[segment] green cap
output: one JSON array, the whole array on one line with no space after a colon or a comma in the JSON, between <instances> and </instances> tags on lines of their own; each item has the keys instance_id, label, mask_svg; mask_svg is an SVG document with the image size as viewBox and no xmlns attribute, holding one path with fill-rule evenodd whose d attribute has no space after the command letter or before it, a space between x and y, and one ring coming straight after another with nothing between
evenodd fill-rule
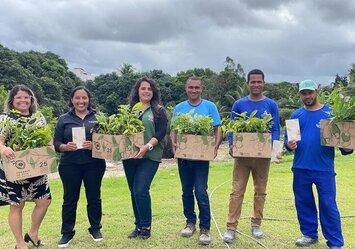
<instances>
[{"instance_id":1,"label":"green cap","mask_svg":"<svg viewBox=\"0 0 355 249\"><path fill-rule=\"evenodd\" d=\"M299 83L299 92L301 92L303 90L313 90L313 91L318 89L318 84L312 80L305 80Z\"/></svg>"}]
</instances>

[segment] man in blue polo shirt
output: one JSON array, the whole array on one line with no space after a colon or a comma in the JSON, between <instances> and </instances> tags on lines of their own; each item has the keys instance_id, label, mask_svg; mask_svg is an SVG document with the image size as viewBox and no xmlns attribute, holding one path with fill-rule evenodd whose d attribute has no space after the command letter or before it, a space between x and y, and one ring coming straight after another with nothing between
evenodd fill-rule
<instances>
[{"instance_id":1,"label":"man in blue polo shirt","mask_svg":"<svg viewBox=\"0 0 355 249\"><path fill-rule=\"evenodd\" d=\"M203 245L209 244L211 240L210 233L210 224L211 216L209 200L207 191L207 187L209 168L209 161L178 159L178 164L179 174L182 186L182 197L184 213L186 220L186 226L181 232L181 236L186 237L191 237L196 230L195 226L197 218L194 209L194 195L199 206L200 232L199 243ZM182 102L177 105L174 110L173 117L180 113L185 114L190 112L190 110L194 109L193 114L197 114L211 117L213 121L214 134L216 143L215 152L215 156L217 155L217 151L222 140L222 137L218 127L220 126L221 120L216 105L212 102L201 98L202 88L202 81L197 77L190 77L185 84L185 90L189 99ZM175 153L176 135L173 131L172 136L173 150Z\"/></svg>"},{"instance_id":2,"label":"man in blue polo shirt","mask_svg":"<svg viewBox=\"0 0 355 249\"><path fill-rule=\"evenodd\" d=\"M240 216L245 192L250 173L252 174L254 186L254 195L252 212L251 217L251 233L254 238L263 238L263 233L260 226L262 222L264 205L266 196L266 190L268 179L270 164L270 158L236 157L234 163L233 176L232 191L230 195L229 210L227 221L227 229L223 236L223 241L227 243L233 242L235 238L235 234ZM238 100L233 104L230 118L233 120L237 115L246 112L248 117L254 110L257 110L255 117L262 118L266 114L272 115L272 127L270 131L273 140L279 140L280 134L280 128L279 113L277 103L271 99L263 95L263 90L265 85L264 74L260 69L254 69L249 72L247 76L247 85L249 89L249 95ZM233 141L231 132L228 136L228 140L231 148Z\"/></svg>"},{"instance_id":3,"label":"man in blue polo shirt","mask_svg":"<svg viewBox=\"0 0 355 249\"><path fill-rule=\"evenodd\" d=\"M293 140L288 141L287 132L285 132L285 145L287 149L295 153L292 167L293 175L293 189L298 220L300 225L300 229L303 236L294 243L298 246L308 246L318 241L318 215L312 188L313 183L316 186L318 194L319 204L319 215L322 232L327 242L328 247L333 249L340 248L344 245L342 233L340 216L336 202L336 188L334 166L334 148L320 145L320 119L327 119L331 117L329 113L332 110L327 106L319 103L317 98L319 93L318 86L313 80L304 80L299 85L299 95L305 105L291 114L291 119L298 119L299 121L301 136L301 140L297 142ZM352 150L341 149L342 154L352 154Z\"/></svg>"}]
</instances>

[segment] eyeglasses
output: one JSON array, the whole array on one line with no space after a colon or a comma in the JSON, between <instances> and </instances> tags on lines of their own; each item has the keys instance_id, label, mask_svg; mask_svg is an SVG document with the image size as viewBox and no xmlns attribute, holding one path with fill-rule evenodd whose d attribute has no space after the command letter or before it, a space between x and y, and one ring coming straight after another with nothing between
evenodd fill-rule
<instances>
[{"instance_id":1,"label":"eyeglasses","mask_svg":"<svg viewBox=\"0 0 355 249\"><path fill-rule=\"evenodd\" d=\"M13 98L16 100L29 100L33 97L29 96L18 96Z\"/></svg>"}]
</instances>

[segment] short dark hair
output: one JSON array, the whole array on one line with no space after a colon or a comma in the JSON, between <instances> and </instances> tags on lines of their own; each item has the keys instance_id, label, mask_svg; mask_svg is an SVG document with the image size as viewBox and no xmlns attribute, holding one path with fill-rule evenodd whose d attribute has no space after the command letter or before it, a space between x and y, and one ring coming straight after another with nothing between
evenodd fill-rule
<instances>
[{"instance_id":1,"label":"short dark hair","mask_svg":"<svg viewBox=\"0 0 355 249\"><path fill-rule=\"evenodd\" d=\"M247 76L247 82L249 82L250 78L250 76L254 74L255 76L255 74L258 75L262 75L262 79L264 82L264 74L262 70L258 69L254 69L250 71Z\"/></svg>"},{"instance_id":2,"label":"short dark hair","mask_svg":"<svg viewBox=\"0 0 355 249\"><path fill-rule=\"evenodd\" d=\"M84 90L87 94L89 99L88 108L89 110L92 109L91 97L91 93L90 92L86 87L82 86L78 86L76 87L71 91L70 96L69 103L69 107L73 107L72 99L74 96L76 92L76 91L80 90Z\"/></svg>"},{"instance_id":3,"label":"short dark hair","mask_svg":"<svg viewBox=\"0 0 355 249\"><path fill-rule=\"evenodd\" d=\"M191 81L193 80L198 81L201 83L202 86L202 81L200 77L196 76L192 76L188 78L185 84L187 84Z\"/></svg>"},{"instance_id":4,"label":"short dark hair","mask_svg":"<svg viewBox=\"0 0 355 249\"><path fill-rule=\"evenodd\" d=\"M30 113L36 113L38 108L38 103L36 98L34 95L33 91L28 87L26 85L20 84L21 85L16 85L12 88L4 102L4 112L8 112L14 109L13 102L15 96L19 91L23 91L28 93L31 97L31 104L29 109Z\"/></svg>"}]
</instances>

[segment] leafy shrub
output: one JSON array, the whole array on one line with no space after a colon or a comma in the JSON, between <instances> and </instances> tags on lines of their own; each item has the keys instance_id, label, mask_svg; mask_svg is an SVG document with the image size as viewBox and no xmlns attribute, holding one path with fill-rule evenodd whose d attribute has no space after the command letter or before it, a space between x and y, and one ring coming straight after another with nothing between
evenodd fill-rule
<instances>
[{"instance_id":1,"label":"leafy shrub","mask_svg":"<svg viewBox=\"0 0 355 249\"><path fill-rule=\"evenodd\" d=\"M271 114L266 113L263 117L264 118L260 118L254 117L258 110L254 110L248 117L246 112L240 113L242 114L236 113L236 115L237 115L234 120L227 119L223 119L221 128L224 135L230 132L234 133L237 132L263 133L265 133L269 132L272 126L272 118Z\"/></svg>"},{"instance_id":2,"label":"leafy shrub","mask_svg":"<svg viewBox=\"0 0 355 249\"><path fill-rule=\"evenodd\" d=\"M50 126L38 123L36 125L35 121L42 115L41 112L37 112L29 118L24 117L20 116L19 111L12 110L11 113L18 117L13 121L8 115L4 120L0 121L0 126L8 132L9 132L9 137L7 141L6 140L6 145L15 151L17 151L47 146L50 141L52 137L51 134L52 132Z\"/></svg>"},{"instance_id":3,"label":"leafy shrub","mask_svg":"<svg viewBox=\"0 0 355 249\"><path fill-rule=\"evenodd\" d=\"M94 130L95 132L110 135L132 135L144 131L144 127L142 121L138 117L139 110L141 106L137 105L133 108L131 108L127 105L120 105L118 108L118 113L107 117L104 113L100 113L96 115L98 122L98 127Z\"/></svg>"},{"instance_id":4,"label":"leafy shrub","mask_svg":"<svg viewBox=\"0 0 355 249\"><path fill-rule=\"evenodd\" d=\"M281 108L279 109L280 123L282 127L285 127L285 120L289 119L291 115L295 110L296 109L286 108Z\"/></svg>"},{"instance_id":5,"label":"leafy shrub","mask_svg":"<svg viewBox=\"0 0 355 249\"><path fill-rule=\"evenodd\" d=\"M332 108L331 115L335 117L333 118L338 121L354 121L355 119L355 96L345 96L345 95L341 93L341 89L337 88L330 94L329 99L330 104Z\"/></svg>"},{"instance_id":6,"label":"leafy shrub","mask_svg":"<svg viewBox=\"0 0 355 249\"><path fill-rule=\"evenodd\" d=\"M197 114L194 115L194 108L187 113L185 114L181 113L179 113L174 117L172 118L171 123L171 129L173 130L178 134L184 134L203 135L212 136L214 132L213 129L212 125L213 121L211 117Z\"/></svg>"}]
</instances>

